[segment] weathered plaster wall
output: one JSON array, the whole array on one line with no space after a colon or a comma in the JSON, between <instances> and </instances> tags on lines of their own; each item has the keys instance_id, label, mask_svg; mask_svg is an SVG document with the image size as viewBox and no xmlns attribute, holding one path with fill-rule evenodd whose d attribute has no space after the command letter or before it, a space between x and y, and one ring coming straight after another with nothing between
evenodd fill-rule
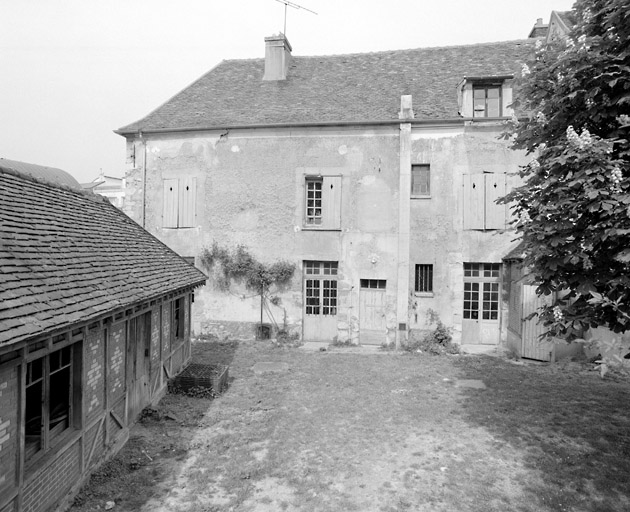
<instances>
[{"instance_id":1,"label":"weathered plaster wall","mask_svg":"<svg viewBox=\"0 0 630 512\"><path fill-rule=\"evenodd\" d=\"M445 325L454 327L454 339L459 342L461 335L463 292L463 262L488 262L501 263L501 258L516 245L514 232L464 230L463 191L463 174L485 173L507 173L506 191L519 184L519 178L509 174L517 172L520 165L524 165L528 160L523 153L510 150L505 141L497 139L502 131L501 125L482 127L475 125L428 130L417 129L412 135L412 164L430 164L431 180L431 198L412 199L411 211L410 312L410 327L416 329L426 329L427 310L437 311ZM432 298L413 292L416 264L433 264L434 292ZM502 316L507 320L504 303Z\"/></svg>"},{"instance_id":2,"label":"weathered plaster wall","mask_svg":"<svg viewBox=\"0 0 630 512\"><path fill-rule=\"evenodd\" d=\"M399 157L398 126L370 130L354 128L336 129L262 129L207 133L182 137L154 136L130 143L129 153L137 156L127 176L127 213L141 223L142 216L142 183L146 181L145 227L181 255L198 257L202 250L214 241L225 246L246 245L259 259L270 262L281 258L298 264L296 275L290 288L281 295L282 307L271 306L275 318L280 324L284 319L291 328L301 332L302 306L302 261L307 260L339 260L339 319L341 337L356 338L358 319L357 307L360 278L387 279L388 323L395 325ZM231 321L257 322L260 315L260 304L251 292L237 287L229 294L217 292L211 283L196 293L193 308L193 330L198 333L212 331ZM337 175L342 177L341 231L303 230L304 179L307 174ZM196 227L180 229L163 228L163 179L191 177L196 179ZM146 153L146 171L141 167Z\"/></svg>"}]
</instances>

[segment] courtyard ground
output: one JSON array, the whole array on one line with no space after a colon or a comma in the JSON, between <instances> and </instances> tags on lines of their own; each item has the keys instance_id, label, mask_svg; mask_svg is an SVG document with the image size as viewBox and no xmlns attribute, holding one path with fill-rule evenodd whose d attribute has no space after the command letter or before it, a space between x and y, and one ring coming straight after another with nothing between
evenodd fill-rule
<instances>
[{"instance_id":1,"label":"courtyard ground","mask_svg":"<svg viewBox=\"0 0 630 512\"><path fill-rule=\"evenodd\" d=\"M193 348L194 362L229 365L230 388L215 399L169 394L133 428L128 445L96 474L75 501L73 512L96 510L170 512L358 511L363 512L424 511L465 512L630 511L630 387L627 381L612 375L603 380L587 364L520 364L497 357L465 355L433 356L391 352L370 355L343 348L311 353L299 348L278 347L269 342L214 342L196 342ZM472 386L482 380L486 389Z\"/></svg>"}]
</instances>

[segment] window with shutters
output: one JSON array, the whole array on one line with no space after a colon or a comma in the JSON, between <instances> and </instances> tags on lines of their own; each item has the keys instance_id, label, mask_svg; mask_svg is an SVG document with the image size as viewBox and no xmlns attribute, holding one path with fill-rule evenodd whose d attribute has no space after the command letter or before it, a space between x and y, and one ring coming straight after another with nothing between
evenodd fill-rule
<instances>
[{"instance_id":1,"label":"window with shutters","mask_svg":"<svg viewBox=\"0 0 630 512\"><path fill-rule=\"evenodd\" d=\"M319 176L315 177L307 176L305 179L305 194L304 227L308 229L321 229L336 230L341 229L341 176Z\"/></svg>"},{"instance_id":2,"label":"window with shutters","mask_svg":"<svg viewBox=\"0 0 630 512\"><path fill-rule=\"evenodd\" d=\"M463 221L464 229L477 230L485 230L504 229L506 225L506 205L495 203L499 198L505 196L506 175L497 173L485 173L464 175L463 210Z\"/></svg>"},{"instance_id":3,"label":"window with shutters","mask_svg":"<svg viewBox=\"0 0 630 512\"><path fill-rule=\"evenodd\" d=\"M415 198L430 197L431 193L430 184L430 166L426 164L421 165L412 165L411 182L411 197Z\"/></svg>"},{"instance_id":4,"label":"window with shutters","mask_svg":"<svg viewBox=\"0 0 630 512\"><path fill-rule=\"evenodd\" d=\"M167 179L163 180L163 228L186 228L195 226L195 221L196 209L195 205L196 195L196 178L185 177L187 178Z\"/></svg>"}]
</instances>

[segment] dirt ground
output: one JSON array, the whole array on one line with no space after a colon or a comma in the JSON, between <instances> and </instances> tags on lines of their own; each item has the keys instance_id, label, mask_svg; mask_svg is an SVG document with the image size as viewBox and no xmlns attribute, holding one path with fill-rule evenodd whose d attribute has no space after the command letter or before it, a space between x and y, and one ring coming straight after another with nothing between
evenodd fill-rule
<instances>
[{"instance_id":1,"label":"dirt ground","mask_svg":"<svg viewBox=\"0 0 630 512\"><path fill-rule=\"evenodd\" d=\"M595 511L618 512L630 510L630 388L627 381L613 378L603 380L585 364L560 365L522 364L486 356L430 356L395 352L367 355L342 348L312 354L299 348L280 348L269 342L196 342L193 349L194 362L229 365L230 388L215 399L169 394L132 429L130 441L118 456L99 470L75 501L72 512L101 510L169 512L374 511L471 511L496 512ZM259 371L261 362L279 363L274 371ZM470 379L483 381L486 388L465 387Z\"/></svg>"}]
</instances>

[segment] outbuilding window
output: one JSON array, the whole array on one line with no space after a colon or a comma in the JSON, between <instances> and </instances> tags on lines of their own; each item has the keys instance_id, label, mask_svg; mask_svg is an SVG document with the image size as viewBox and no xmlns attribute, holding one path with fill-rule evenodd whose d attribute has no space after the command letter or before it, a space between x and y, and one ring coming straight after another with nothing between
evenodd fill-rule
<instances>
[{"instance_id":1,"label":"outbuilding window","mask_svg":"<svg viewBox=\"0 0 630 512\"><path fill-rule=\"evenodd\" d=\"M80 403L80 393L77 377L79 373L78 367L80 359L80 344L75 343L56 350L54 346L48 354L27 362L26 369L25 414L25 456L27 461L40 452L46 452L54 446L57 440L65 431L78 426L76 425Z\"/></svg>"}]
</instances>

